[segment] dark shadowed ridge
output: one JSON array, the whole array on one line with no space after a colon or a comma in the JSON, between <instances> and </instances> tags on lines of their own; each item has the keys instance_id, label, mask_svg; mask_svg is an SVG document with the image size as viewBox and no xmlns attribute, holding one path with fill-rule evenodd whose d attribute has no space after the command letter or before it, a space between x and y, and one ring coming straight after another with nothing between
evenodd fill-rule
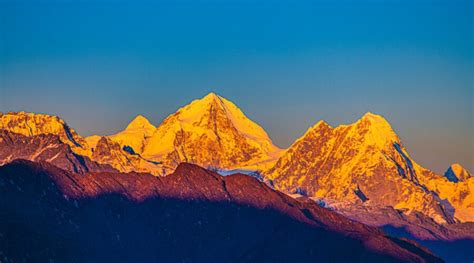
<instances>
[{"instance_id":1,"label":"dark shadowed ridge","mask_svg":"<svg viewBox=\"0 0 474 263\"><path fill-rule=\"evenodd\" d=\"M400 239L388 238L381 231L347 219L342 216L318 206L312 202L298 201L272 189L251 177L240 174L224 177L192 164L181 164L174 173L166 177L156 177L146 174L96 173L76 174L70 173L44 162L37 163L21 160L0 167L0 219L0 259L6 262L26 261L85 262L116 261L120 262L141 261L178 262L288 262L296 260L302 262L443 262L414 243Z\"/></svg>"}]
</instances>

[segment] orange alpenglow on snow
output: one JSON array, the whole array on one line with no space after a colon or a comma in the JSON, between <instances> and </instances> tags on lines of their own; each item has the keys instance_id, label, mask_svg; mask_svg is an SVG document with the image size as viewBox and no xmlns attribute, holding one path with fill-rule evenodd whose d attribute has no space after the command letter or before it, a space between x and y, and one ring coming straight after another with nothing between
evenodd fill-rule
<instances>
[{"instance_id":1,"label":"orange alpenglow on snow","mask_svg":"<svg viewBox=\"0 0 474 263\"><path fill-rule=\"evenodd\" d=\"M243 169L260 171L265 180L272 181L276 188L289 194L304 193L313 199L320 199L334 208L342 208L353 205L376 207L391 206L405 213L420 212L441 223L474 221L474 178L459 165L452 165L445 176L438 175L416 163L409 155L389 123L380 115L368 113L353 124L333 127L323 121L317 123L287 149L282 150L275 146L264 129L247 117L235 104L211 92L206 96L190 103L169 116L156 128L144 117L139 115L123 131L111 136L91 136L84 139L58 117L24 112L0 114L1 129L30 138L44 133L56 136L59 141L53 145L42 145L49 140L40 139L34 142L37 147L33 150L14 148L15 153L21 152L22 158L32 160L51 160L64 168L73 167L82 171L93 169L106 171L111 167L122 172L144 172L160 175L171 174L180 162L190 162L204 167L224 170ZM86 166L77 168L84 161L69 161L70 157L86 156ZM6 151L5 160L10 160L13 153ZM12 141L25 141L22 137ZM14 136L9 133L3 136Z\"/></svg>"},{"instance_id":2,"label":"orange alpenglow on snow","mask_svg":"<svg viewBox=\"0 0 474 263\"><path fill-rule=\"evenodd\" d=\"M142 152L146 141L155 131L156 127L149 122L144 116L138 115L126 128L125 130L121 132L114 135L110 136L111 139L117 142L122 146L128 146L132 147L135 152L140 153Z\"/></svg>"},{"instance_id":3,"label":"orange alpenglow on snow","mask_svg":"<svg viewBox=\"0 0 474 263\"><path fill-rule=\"evenodd\" d=\"M61 119L56 116L52 116L44 114L40 114L23 112L11 112L9 113L0 113L0 129L27 136L44 135L51 134L58 135L61 141L67 144L76 152L82 155L89 156L91 155L87 142L80 136Z\"/></svg>"},{"instance_id":4,"label":"orange alpenglow on snow","mask_svg":"<svg viewBox=\"0 0 474 263\"><path fill-rule=\"evenodd\" d=\"M152 135L156 128L156 127L149 122L145 117L141 115L137 115L128 125L125 130L113 135L107 136L112 140L116 142L121 146L128 146L132 147L135 152L140 153L142 152L146 139ZM86 139L91 147L95 147L95 146L102 136L93 135L86 138Z\"/></svg>"},{"instance_id":5,"label":"orange alpenglow on snow","mask_svg":"<svg viewBox=\"0 0 474 263\"><path fill-rule=\"evenodd\" d=\"M282 150L275 146L264 129L250 119L233 103L214 93L210 93L201 99L195 100L169 116L156 128L144 117L139 115L129 124L125 130L114 135L106 136L109 140L103 139L98 150L96 146L103 136L92 135L86 138L88 144L94 151L95 160L101 163L106 163L121 171L133 171L150 172L156 175L164 175L173 172L179 163L184 162L194 163L204 167L228 170L237 169L243 169L262 170L271 167L276 160L281 155ZM136 154L131 157L123 155L124 146ZM114 155L114 159L106 155Z\"/></svg>"},{"instance_id":6,"label":"orange alpenglow on snow","mask_svg":"<svg viewBox=\"0 0 474 263\"><path fill-rule=\"evenodd\" d=\"M273 181L276 188L288 193L303 192L314 198L321 199L335 207L356 204L368 206L392 206L397 209L404 210L408 213L415 211L421 212L441 223L459 221L474 221L474 181L472 177L464 182L454 183L449 181L444 177L422 167L412 160L398 137L389 124L382 116L371 113L367 113L358 121L350 125L343 125L333 128L326 123L322 121L313 126L284 153L272 168L264 172L267 178Z\"/></svg>"},{"instance_id":7,"label":"orange alpenglow on snow","mask_svg":"<svg viewBox=\"0 0 474 263\"><path fill-rule=\"evenodd\" d=\"M266 132L259 125L247 118L237 106L220 96L211 93L201 99L196 100L178 110L163 121L146 143L143 153L145 158L162 160L171 166L175 166L182 162L189 162L198 164L205 167L214 167L224 169L247 168L260 169L269 166L280 155L281 150L273 144Z\"/></svg>"},{"instance_id":8,"label":"orange alpenglow on snow","mask_svg":"<svg viewBox=\"0 0 474 263\"><path fill-rule=\"evenodd\" d=\"M472 176L464 167L457 163L453 164L452 164L445 173L445 177L449 180L454 182L465 181L469 179Z\"/></svg>"}]
</instances>

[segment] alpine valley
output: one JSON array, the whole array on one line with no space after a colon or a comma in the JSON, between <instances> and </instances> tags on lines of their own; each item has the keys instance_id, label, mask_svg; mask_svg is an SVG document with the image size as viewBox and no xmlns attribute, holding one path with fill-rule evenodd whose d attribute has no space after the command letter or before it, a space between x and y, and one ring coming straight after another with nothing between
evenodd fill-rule
<instances>
[{"instance_id":1,"label":"alpine valley","mask_svg":"<svg viewBox=\"0 0 474 263\"><path fill-rule=\"evenodd\" d=\"M67 262L127 261L204 262L287 262L291 259L307 262L473 262L474 251L474 177L459 164L451 165L443 176L423 167L411 158L399 137L385 118L373 113L367 113L352 124L333 127L323 121L317 123L287 149L277 148L264 129L245 115L234 103L212 92L177 110L156 126L140 114L122 131L112 135L83 137L58 116L23 112L0 113L0 262L12 262L37 260Z\"/></svg>"}]
</instances>

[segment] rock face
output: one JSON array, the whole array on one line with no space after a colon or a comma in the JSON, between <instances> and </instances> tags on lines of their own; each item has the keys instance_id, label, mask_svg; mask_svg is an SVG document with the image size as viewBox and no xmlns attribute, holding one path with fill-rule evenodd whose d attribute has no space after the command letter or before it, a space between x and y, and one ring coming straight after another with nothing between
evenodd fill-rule
<instances>
[{"instance_id":1,"label":"rock face","mask_svg":"<svg viewBox=\"0 0 474 263\"><path fill-rule=\"evenodd\" d=\"M144 158L132 148L127 145L122 146L116 141L109 137L102 136L95 142L91 158L99 163L109 164L119 171L124 172L136 172L151 173L154 175L166 175L166 170L170 169L169 167L165 167L162 163L152 161Z\"/></svg>"},{"instance_id":2,"label":"rock face","mask_svg":"<svg viewBox=\"0 0 474 263\"><path fill-rule=\"evenodd\" d=\"M382 116L368 113L352 125L344 125L334 128L322 121L318 123L307 131L305 135L294 143L276 163L274 167L265 172L266 177L273 181L277 189L288 192L304 191L309 196L324 200L329 203L336 204L340 202L362 205L391 206L397 209L404 210L408 213L417 211L429 216L440 223L452 223L457 220L462 221L474 221L474 198L472 194L474 187L472 180L459 184L455 184L436 174L422 167L412 160L398 137L389 124Z\"/></svg>"},{"instance_id":3,"label":"rock face","mask_svg":"<svg viewBox=\"0 0 474 263\"><path fill-rule=\"evenodd\" d=\"M138 157L124 153L122 148L118 143L113 141L107 137L100 137L100 138L93 149L92 159L96 160L101 163L113 163L117 170L125 172L138 171L138 164L139 162Z\"/></svg>"},{"instance_id":4,"label":"rock face","mask_svg":"<svg viewBox=\"0 0 474 263\"><path fill-rule=\"evenodd\" d=\"M0 114L0 129L4 142L3 146L0 150L0 154L6 158L2 163L21 158L31 160L45 160L57 165L62 168L72 172L99 171L115 169L124 172L134 171L141 172L149 172L155 174L165 174L165 168L157 162L150 161L143 158L131 148L123 148L130 145L136 146L143 142L146 137L154 127L146 121L145 117L139 116L130 123L126 130L110 137L92 136L85 139L79 135L61 119L55 116L21 112ZM59 154L53 157L52 152Z\"/></svg>"},{"instance_id":5,"label":"rock face","mask_svg":"<svg viewBox=\"0 0 474 263\"><path fill-rule=\"evenodd\" d=\"M42 114L19 112L7 113L6 114L0 113L0 129L27 136L32 136L46 134L50 134L57 135L62 142L71 146L72 149L79 154L86 156L90 156L89 148L86 141L80 136L61 119L59 117Z\"/></svg>"},{"instance_id":6,"label":"rock face","mask_svg":"<svg viewBox=\"0 0 474 263\"><path fill-rule=\"evenodd\" d=\"M67 262L74 261L138 261L149 260L167 262L288 262L297 257L300 262L443 262L428 251L408 241L385 236L381 231L347 219L312 202L301 202L271 189L264 184L250 177L240 174L223 177L191 164L181 164L174 173L166 177L155 177L147 174L93 173L78 175L60 169L45 162L39 163L17 160L0 168L0 209L2 216L0 227L0 245L3 258L8 261L27 260L43 260Z\"/></svg>"},{"instance_id":7,"label":"rock face","mask_svg":"<svg viewBox=\"0 0 474 263\"><path fill-rule=\"evenodd\" d=\"M33 136L27 136L20 134L14 133L4 130L0 130L0 166L16 159L24 159L32 161L42 161L50 163L65 170L80 174L84 174L93 171L97 172L104 171L115 171L111 166L97 163L91 160L86 156L79 155L72 150L70 145L63 142L61 138L57 135L51 134L41 134Z\"/></svg>"},{"instance_id":8,"label":"rock face","mask_svg":"<svg viewBox=\"0 0 474 263\"><path fill-rule=\"evenodd\" d=\"M206 167L217 167L222 169L251 168L262 169L270 165L280 155L281 150L276 147L263 129L244 115L239 108L229 101L211 92L210 94L201 99L194 101L171 115L162 122L151 137L147 140L142 155L146 158L153 160L159 160L171 167L175 167L182 162L190 162Z\"/></svg>"}]
</instances>

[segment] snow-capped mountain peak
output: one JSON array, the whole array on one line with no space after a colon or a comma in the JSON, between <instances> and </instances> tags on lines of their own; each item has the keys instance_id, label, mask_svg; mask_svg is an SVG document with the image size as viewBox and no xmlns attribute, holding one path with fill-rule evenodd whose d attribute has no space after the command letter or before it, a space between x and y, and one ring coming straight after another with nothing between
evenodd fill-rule
<instances>
[{"instance_id":1,"label":"snow-capped mountain peak","mask_svg":"<svg viewBox=\"0 0 474 263\"><path fill-rule=\"evenodd\" d=\"M118 143L122 147L128 146L133 148L134 152L141 153L144 147L147 138L151 136L155 132L156 127L151 124L144 116L138 115L128 125L125 130L116 134L109 136L110 139Z\"/></svg>"},{"instance_id":2,"label":"snow-capped mountain peak","mask_svg":"<svg viewBox=\"0 0 474 263\"><path fill-rule=\"evenodd\" d=\"M381 116L372 113L368 113L352 124L343 125L333 128L321 121L311 128L299 139L281 156L272 168L264 172L266 178L273 181L276 188L290 193L303 189L310 197L322 199L330 203L339 202L345 202L371 204L381 206L391 206L409 211L420 211L433 218L438 222L453 222L455 217L461 220L470 220L474 214L467 207L472 203L470 197L465 194L459 199L455 198L467 185L458 188L445 183L445 179L418 165L409 155L389 123ZM451 209L449 205L444 206L440 198L450 200L457 210ZM433 195L428 189L437 193Z\"/></svg>"},{"instance_id":3,"label":"snow-capped mountain peak","mask_svg":"<svg viewBox=\"0 0 474 263\"><path fill-rule=\"evenodd\" d=\"M151 133L156 129L156 127L150 123L148 119L142 115L137 115L128 125L125 130L143 129Z\"/></svg>"},{"instance_id":4,"label":"snow-capped mountain peak","mask_svg":"<svg viewBox=\"0 0 474 263\"><path fill-rule=\"evenodd\" d=\"M217 167L225 169L229 169L255 167L277 156L281 150L273 144L266 132L257 124L251 120L234 104L228 100L214 93L210 93L204 97L193 101L189 104L181 108L164 120L147 142L142 155L155 160L161 160L168 162L170 166L174 166L183 161L195 163L208 167Z\"/></svg>"},{"instance_id":5,"label":"snow-capped mountain peak","mask_svg":"<svg viewBox=\"0 0 474 263\"><path fill-rule=\"evenodd\" d=\"M455 182L464 181L469 178L471 177L471 175L463 166L458 163L453 163L444 174L447 179L452 182Z\"/></svg>"},{"instance_id":6,"label":"snow-capped mountain peak","mask_svg":"<svg viewBox=\"0 0 474 263\"><path fill-rule=\"evenodd\" d=\"M367 112L355 123L354 123L352 132L360 133L361 134L365 134L364 138L366 143L371 145L375 145L378 147L385 147L394 143L399 143L399 139L397 135L393 129L390 124L383 116L369 112Z\"/></svg>"}]
</instances>

